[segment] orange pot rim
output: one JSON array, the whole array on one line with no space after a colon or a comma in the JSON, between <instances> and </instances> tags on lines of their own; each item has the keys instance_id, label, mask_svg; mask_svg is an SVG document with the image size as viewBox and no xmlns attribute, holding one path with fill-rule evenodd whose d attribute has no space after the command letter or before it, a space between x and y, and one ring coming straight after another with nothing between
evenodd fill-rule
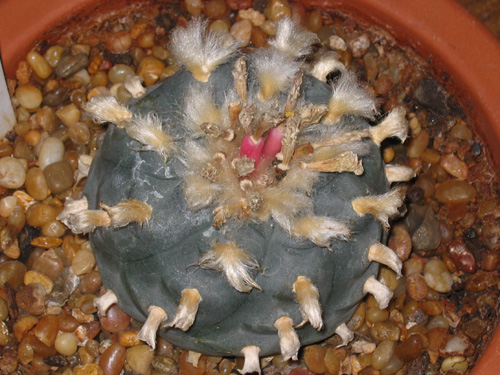
<instances>
[{"instance_id":1,"label":"orange pot rim","mask_svg":"<svg viewBox=\"0 0 500 375\"><path fill-rule=\"evenodd\" d=\"M381 26L392 34L397 36L397 40L413 47L427 60L431 61L437 72L446 73L452 79L445 84L458 98L467 112L474 120L478 132L487 145L495 167L500 171L500 76L498 69L500 62L500 43L479 21L453 0L301 0L308 7L350 10L360 15L365 19ZM126 3L132 0L0 0L0 51L6 74L10 78L14 77L17 64L38 41L43 39L44 32L76 15L80 15L97 7L107 6L115 2ZM500 329L497 329L484 353L472 371L472 375L497 375L500 364Z\"/></svg>"}]
</instances>

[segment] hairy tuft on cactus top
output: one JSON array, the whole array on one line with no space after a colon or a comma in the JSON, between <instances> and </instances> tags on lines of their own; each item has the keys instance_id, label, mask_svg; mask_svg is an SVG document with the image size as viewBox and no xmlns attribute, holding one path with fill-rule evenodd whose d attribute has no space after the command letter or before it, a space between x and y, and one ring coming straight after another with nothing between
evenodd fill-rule
<instances>
[{"instance_id":1,"label":"hairy tuft on cactus top","mask_svg":"<svg viewBox=\"0 0 500 375\"><path fill-rule=\"evenodd\" d=\"M146 321L138 337L154 347L157 332L171 342L186 349L207 354L245 356L244 372L260 371L258 357L281 352L285 359L296 358L301 345L317 342L337 332L345 343L353 337L345 324L364 295L371 292L383 308L388 304L392 292L375 278L380 262L400 273L401 261L383 244L390 217L396 215L405 195L401 185L391 188L389 184L410 179L414 174L405 167L384 168L378 145L387 137L405 139L407 130L404 110L396 108L374 127L363 119L374 119L375 103L345 68L333 87L325 83L328 70L341 64L332 53L312 58L316 36L283 18L278 24L276 37L269 48L243 53L229 35L207 32L205 22L195 19L186 28L173 30L171 51L184 68L125 107L110 96L94 96L85 109L96 121L111 123L99 152L93 159L82 200L68 200L60 218L76 233L89 233L107 293L96 302L102 314L115 301L135 319Z\"/></svg>"}]
</instances>

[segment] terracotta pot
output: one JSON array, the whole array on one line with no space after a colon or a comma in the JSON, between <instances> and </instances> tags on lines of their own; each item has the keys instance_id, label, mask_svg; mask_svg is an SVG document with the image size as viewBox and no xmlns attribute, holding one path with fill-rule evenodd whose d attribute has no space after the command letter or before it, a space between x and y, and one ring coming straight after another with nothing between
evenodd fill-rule
<instances>
[{"instance_id":1,"label":"terracotta pot","mask_svg":"<svg viewBox=\"0 0 500 375\"><path fill-rule=\"evenodd\" d=\"M500 61L500 43L482 24L457 3L450 0L302 0L306 6L329 9L346 9L384 28L394 35L399 42L413 46L426 60L431 61L437 73L445 73L450 79L444 84L459 99L467 113L475 120L476 130L489 147L489 151L496 167L500 172L500 75L497 68ZM0 0L0 49L7 76L14 77L17 62L39 41L49 37L47 30L75 16L82 19L86 13L97 10L104 12L109 11L121 4L133 3L129 0L105 1L101 0ZM476 375L496 375L500 366L500 329L497 329L486 350L472 372Z\"/></svg>"}]
</instances>

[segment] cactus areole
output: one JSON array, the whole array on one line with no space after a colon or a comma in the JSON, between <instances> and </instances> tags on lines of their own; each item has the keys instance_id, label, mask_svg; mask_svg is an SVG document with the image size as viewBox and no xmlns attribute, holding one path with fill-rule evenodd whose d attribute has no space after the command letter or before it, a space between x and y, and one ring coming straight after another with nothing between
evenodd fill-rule
<instances>
[{"instance_id":1,"label":"cactus areole","mask_svg":"<svg viewBox=\"0 0 500 375\"><path fill-rule=\"evenodd\" d=\"M405 133L404 114L390 115L379 125L371 126L364 120L374 115L373 101L346 69L336 84L326 84L327 58L307 65L303 62L316 41L313 34L295 27L289 20L279 23L277 36L270 48L243 53L223 35L209 33L198 19L182 30L173 32L172 43L186 42L184 38L196 39L191 51L176 51L177 45L170 46L175 57L185 67L125 106L110 98L91 100L86 110L98 121L110 123L101 146L92 163L83 194L84 207L67 213L66 220L80 232L88 232L105 288L115 293L119 306L137 320L146 321L150 329L181 348L212 355L266 356L282 352L285 358L295 358L300 346L320 341L336 333L349 340L349 331L345 325L366 292L374 293L380 304L387 305L391 292L375 279L381 261L400 273L400 263L382 243L387 231L387 218L395 214L403 198L401 189L390 187L374 129L390 126L383 123L397 121ZM207 56L206 47L222 50L219 57ZM140 337L150 343L145 327ZM376 243L382 250L382 256L372 249ZM154 312L161 312L155 323Z\"/></svg>"}]
</instances>

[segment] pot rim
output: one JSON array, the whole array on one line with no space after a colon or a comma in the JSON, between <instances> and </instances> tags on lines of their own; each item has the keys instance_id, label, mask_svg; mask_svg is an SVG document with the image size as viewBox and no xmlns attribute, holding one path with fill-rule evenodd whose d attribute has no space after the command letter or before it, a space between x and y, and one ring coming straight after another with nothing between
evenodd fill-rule
<instances>
[{"instance_id":1,"label":"pot rim","mask_svg":"<svg viewBox=\"0 0 500 375\"><path fill-rule=\"evenodd\" d=\"M379 25L393 35L397 35L397 40L408 44L419 52L426 60L430 61L438 73L446 73L451 77L461 77L444 83L448 88L457 95L468 115L473 118L481 138L489 147L490 157L500 174L500 74L498 74L498 65L500 61L500 43L486 28L482 23L455 1L449 0L302 0L304 6L327 9L343 9L353 11L367 20ZM0 51L7 77L14 77L17 64L36 43L43 38L43 32L50 29L74 16L95 8L105 6L112 2L104 0L0 0ZM496 330L485 351L472 371L473 375L497 375L500 360L500 328ZM131 0L118 0L113 2L131 3ZM18 32L21 27L23 33Z\"/></svg>"}]
</instances>

